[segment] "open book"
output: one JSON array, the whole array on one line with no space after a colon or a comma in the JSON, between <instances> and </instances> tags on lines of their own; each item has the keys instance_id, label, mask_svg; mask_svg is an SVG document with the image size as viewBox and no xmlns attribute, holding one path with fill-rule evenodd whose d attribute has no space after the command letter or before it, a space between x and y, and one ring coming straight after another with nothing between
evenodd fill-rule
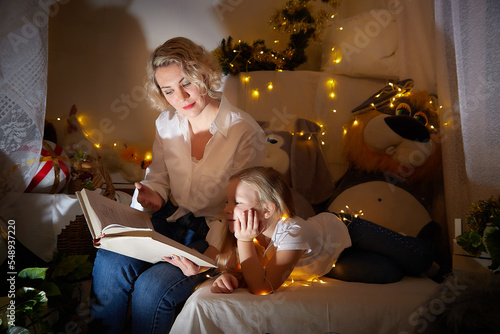
<instances>
[{"instance_id":1,"label":"open book","mask_svg":"<svg viewBox=\"0 0 500 334\"><path fill-rule=\"evenodd\" d=\"M94 240L99 239L101 244L97 247L152 263L160 262L162 257L174 255L185 257L201 267L216 267L212 259L155 231L152 225L149 214L135 209L100 195L96 192L84 189L76 193L81 206L90 231Z\"/></svg>"}]
</instances>

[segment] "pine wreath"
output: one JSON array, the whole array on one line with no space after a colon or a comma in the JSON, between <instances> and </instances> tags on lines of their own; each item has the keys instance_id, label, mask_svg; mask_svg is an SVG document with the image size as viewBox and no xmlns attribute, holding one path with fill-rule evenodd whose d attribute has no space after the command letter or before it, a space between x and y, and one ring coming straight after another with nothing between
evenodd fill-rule
<instances>
[{"instance_id":1,"label":"pine wreath","mask_svg":"<svg viewBox=\"0 0 500 334\"><path fill-rule=\"evenodd\" d=\"M285 50L281 51L268 48L265 44L265 40L259 39L251 44L241 41L234 43L232 36L222 40L218 48L213 51L213 54L219 62L224 74L237 74L241 72L246 72L262 70L293 70L308 60L305 51L311 39L318 39L321 33L324 24L330 15L324 10L320 10L313 14L314 11L310 0L289 0L283 8L277 9L272 16L270 22L274 29L280 32L290 34L290 40ZM335 8L338 4L338 0L320 0Z\"/></svg>"}]
</instances>

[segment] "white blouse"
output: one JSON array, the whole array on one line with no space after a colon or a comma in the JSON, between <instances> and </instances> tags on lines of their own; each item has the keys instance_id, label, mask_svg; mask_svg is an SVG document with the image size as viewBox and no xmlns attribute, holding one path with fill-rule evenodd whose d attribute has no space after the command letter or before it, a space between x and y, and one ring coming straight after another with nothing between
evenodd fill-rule
<instances>
[{"instance_id":1,"label":"white blouse","mask_svg":"<svg viewBox=\"0 0 500 334\"><path fill-rule=\"evenodd\" d=\"M351 246L351 240L346 226L335 214L323 212L306 220L299 217L286 218L280 221L277 225L272 238L272 244L276 247L275 251L286 250L305 250L304 255L300 258L293 271L291 277L295 279L307 280L316 277L323 276L328 273L336 262L343 250Z\"/></svg>"},{"instance_id":2,"label":"white blouse","mask_svg":"<svg viewBox=\"0 0 500 334\"><path fill-rule=\"evenodd\" d=\"M205 148L203 158L198 161L192 158L188 119L176 111L163 111L156 121L156 135L153 147L153 159L151 165L147 168L145 179L141 183L157 191L165 201L169 199L180 208L166 221L174 221L190 211L197 217L206 217L209 228L214 220L222 220L225 200L225 190L229 177L236 172L248 167L262 165L264 160L265 140L265 135L263 130L251 116L233 106L223 97L216 117L209 130L212 136ZM137 201L137 189L134 194L131 206L140 210L145 210Z\"/></svg>"}]
</instances>

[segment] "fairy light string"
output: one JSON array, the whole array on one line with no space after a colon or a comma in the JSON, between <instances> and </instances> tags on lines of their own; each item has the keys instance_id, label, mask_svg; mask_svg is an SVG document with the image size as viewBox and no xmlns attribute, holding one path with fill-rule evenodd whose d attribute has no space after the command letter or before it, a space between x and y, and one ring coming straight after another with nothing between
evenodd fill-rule
<instances>
[{"instance_id":1,"label":"fairy light string","mask_svg":"<svg viewBox=\"0 0 500 334\"><path fill-rule=\"evenodd\" d=\"M307 61L305 52L310 40L319 40L324 29L337 16L339 0L321 0L325 8L315 9L311 0L289 0L284 7L276 8L269 21L273 30L290 36L290 40L284 49L279 49L280 39L275 39L271 48L267 47L263 38L250 43L239 40L235 42L231 36L222 40L220 44L212 53L219 62L224 74L236 74L243 72L266 70L293 70Z\"/></svg>"}]
</instances>

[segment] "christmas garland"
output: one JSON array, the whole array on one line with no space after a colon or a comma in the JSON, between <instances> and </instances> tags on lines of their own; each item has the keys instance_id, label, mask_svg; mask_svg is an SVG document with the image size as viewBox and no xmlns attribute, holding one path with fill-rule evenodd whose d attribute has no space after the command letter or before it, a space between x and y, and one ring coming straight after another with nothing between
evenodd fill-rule
<instances>
[{"instance_id":1,"label":"christmas garland","mask_svg":"<svg viewBox=\"0 0 500 334\"><path fill-rule=\"evenodd\" d=\"M251 44L241 41L234 43L233 39L230 35L227 39L223 39L218 48L213 51L213 54L219 62L224 74L237 74L240 72L247 72L261 70L293 70L307 61L305 50L309 44L310 39L318 39L325 23L331 15L325 10L318 10L316 14L313 14L313 8L310 0L289 0L284 7L276 10L272 16L270 22L274 30L284 33L290 34L290 40L286 49L282 51L280 51L266 47L264 40L260 39ZM338 6L338 0L321 0L321 2L328 4L334 8Z\"/></svg>"}]
</instances>

